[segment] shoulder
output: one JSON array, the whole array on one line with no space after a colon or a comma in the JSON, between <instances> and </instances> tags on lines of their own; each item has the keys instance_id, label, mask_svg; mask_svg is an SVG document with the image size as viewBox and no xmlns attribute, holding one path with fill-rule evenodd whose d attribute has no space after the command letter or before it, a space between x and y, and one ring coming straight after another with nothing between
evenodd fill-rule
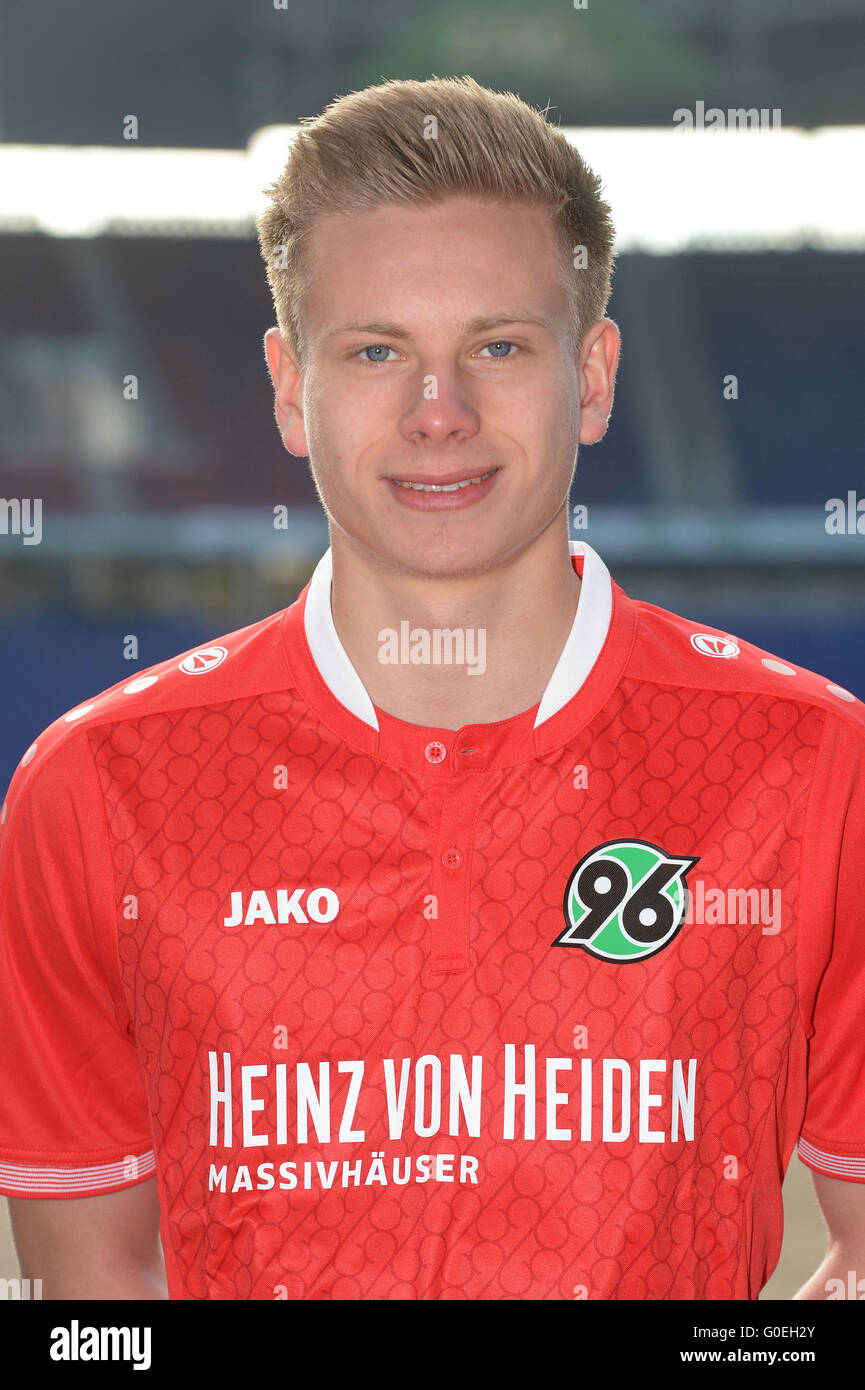
<instances>
[{"instance_id":1,"label":"shoulder","mask_svg":"<svg viewBox=\"0 0 865 1390\"><path fill-rule=\"evenodd\" d=\"M786 656L760 648L735 633L708 626L643 601L634 601L638 616L637 628L626 675L649 682L711 692L759 696L790 701L828 713L859 735L857 742L865 741L865 705L854 694L822 674L803 667Z\"/></svg>"},{"instance_id":2,"label":"shoulder","mask_svg":"<svg viewBox=\"0 0 865 1390\"><path fill-rule=\"evenodd\" d=\"M197 708L211 707L288 688L292 683L284 646L283 625L288 610L282 610L263 619L176 655L145 670L136 672L58 716L24 751L0 809L0 826L6 824L17 806L39 786L40 793L55 794L63 786L72 787L86 777L89 764L86 734L95 732L110 733L118 725L160 716L172 721Z\"/></svg>"}]
</instances>

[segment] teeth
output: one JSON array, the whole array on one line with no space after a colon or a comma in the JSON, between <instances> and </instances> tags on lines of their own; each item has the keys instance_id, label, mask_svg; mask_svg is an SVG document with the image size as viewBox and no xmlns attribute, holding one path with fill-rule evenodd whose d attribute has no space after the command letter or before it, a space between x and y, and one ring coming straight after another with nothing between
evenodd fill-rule
<instances>
[{"instance_id":1,"label":"teeth","mask_svg":"<svg viewBox=\"0 0 865 1390\"><path fill-rule=\"evenodd\" d=\"M400 486L424 492L452 492L483 481L492 476L496 470L495 468L477 477L464 480L455 484L445 485L427 485L401 481L397 479L392 479Z\"/></svg>"}]
</instances>

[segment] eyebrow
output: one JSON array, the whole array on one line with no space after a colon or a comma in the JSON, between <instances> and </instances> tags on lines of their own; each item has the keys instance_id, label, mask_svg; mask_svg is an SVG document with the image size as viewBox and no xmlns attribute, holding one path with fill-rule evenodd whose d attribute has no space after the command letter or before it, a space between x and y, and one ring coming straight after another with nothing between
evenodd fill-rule
<instances>
[{"instance_id":1,"label":"eyebrow","mask_svg":"<svg viewBox=\"0 0 865 1390\"><path fill-rule=\"evenodd\" d=\"M498 311L492 315L476 317L463 324L463 332L469 336L511 324L528 324L541 327L551 333L555 333L555 327L547 317L531 313L522 309ZM411 339L412 335L410 330L398 324L379 320L373 321L352 320L342 323L325 335L327 339L346 333L359 333L403 340Z\"/></svg>"}]
</instances>

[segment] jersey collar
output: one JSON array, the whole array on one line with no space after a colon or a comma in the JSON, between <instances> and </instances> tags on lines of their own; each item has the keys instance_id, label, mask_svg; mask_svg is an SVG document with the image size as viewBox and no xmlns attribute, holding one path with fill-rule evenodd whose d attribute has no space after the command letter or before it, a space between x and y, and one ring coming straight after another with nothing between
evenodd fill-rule
<instances>
[{"instance_id":1,"label":"jersey collar","mask_svg":"<svg viewBox=\"0 0 865 1390\"><path fill-rule=\"evenodd\" d=\"M601 557L586 542L570 542L570 551L573 565L581 577L581 590L575 618L561 654L538 705L533 727L538 728L575 697L594 667L609 633L613 605L611 576ZM309 583L304 611L304 628L309 649L318 671L331 693L345 709L375 730L379 730L379 717L370 697L337 634L331 611L332 553L330 547L318 563Z\"/></svg>"},{"instance_id":2,"label":"jersey collar","mask_svg":"<svg viewBox=\"0 0 865 1390\"><path fill-rule=\"evenodd\" d=\"M597 553L583 541L570 544L572 563L582 582L575 621L542 697L536 706L508 719L451 729L419 726L402 721L375 707L336 633L330 606L332 571L330 551L325 554L296 602L283 611L282 632L285 656L295 687L315 718L342 741L379 762L430 778L445 778L456 773L515 767L552 754L579 735L606 703L625 670L636 632L637 607L613 580Z\"/></svg>"}]
</instances>

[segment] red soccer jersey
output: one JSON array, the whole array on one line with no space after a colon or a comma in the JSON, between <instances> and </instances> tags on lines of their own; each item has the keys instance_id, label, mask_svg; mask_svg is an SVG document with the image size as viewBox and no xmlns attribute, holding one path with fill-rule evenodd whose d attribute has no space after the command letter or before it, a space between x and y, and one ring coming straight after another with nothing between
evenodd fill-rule
<instances>
[{"instance_id":1,"label":"red soccer jersey","mask_svg":"<svg viewBox=\"0 0 865 1390\"><path fill-rule=\"evenodd\" d=\"M626 596L589 545L571 547L583 584L573 629L539 706L508 720L451 730L410 725L375 709L338 639L330 612L330 552L290 608L108 690L53 723L23 756L0 814L0 1193L20 1197L76 1197L119 1190L156 1174L172 1299L754 1299L776 1264L782 1237L781 1180L794 1145L815 1170L865 1182L865 910L865 709L849 692L739 640Z\"/></svg>"}]
</instances>

